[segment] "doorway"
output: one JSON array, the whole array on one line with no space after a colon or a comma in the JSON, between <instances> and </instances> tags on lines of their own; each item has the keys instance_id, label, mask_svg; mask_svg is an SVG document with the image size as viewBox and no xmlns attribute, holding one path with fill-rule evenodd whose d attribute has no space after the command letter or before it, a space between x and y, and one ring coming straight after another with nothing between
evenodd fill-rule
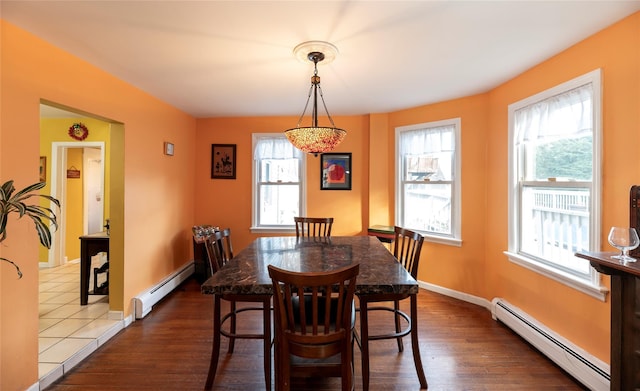
<instances>
[{"instance_id":1,"label":"doorway","mask_svg":"<svg viewBox=\"0 0 640 391\"><path fill-rule=\"evenodd\" d=\"M78 308L79 296L79 263L70 263L57 267L49 267L52 263L53 251L64 256L65 250L60 241L69 234L64 221L58 221L64 225L53 233L51 250L42 252L39 259L41 267L38 282L41 298L52 303L41 303L39 307L41 314L38 320L40 336L47 337L39 341L39 369L40 385L47 384L61 375L60 364L51 364L53 350L62 351L69 360L76 360L80 355L89 353L85 346L79 347L78 342L79 338L64 337L52 346L46 344L52 340L49 330L64 322L69 322L77 325L78 319L88 319L100 313L100 319L95 319L103 325L118 324L119 329L112 329L107 333L116 332L123 326L124 310L124 164L124 124L120 122L49 101L41 100L40 111L41 120L63 120L67 123L74 120L93 121L96 127L100 127L105 131L104 142L92 143L73 141L65 144L60 143L50 150L52 154L47 163L50 173L48 194L54 196L64 189L62 180L66 181L67 171L71 166L66 166L64 160L71 147L99 150L99 157L90 157L89 165L94 163L103 166L98 170L103 173L99 181L102 191L104 206L100 209L104 211L100 223L96 223L90 228L87 220L86 230L101 229L103 218L109 218L111 229L109 259L109 295L91 295L89 304L78 311L90 314L78 316L72 310ZM55 282L54 287L43 274L60 272L63 269L69 269L72 276ZM64 305L64 310L48 309L56 312L43 315L45 307L63 301L62 294L72 296ZM88 191L97 202L95 184ZM59 296L60 299L47 300L44 296L49 294ZM77 234L69 238L75 240L74 247L80 247ZM70 287L70 292L64 292L59 288L61 284ZM91 335L95 334L97 329L92 322ZM54 141L46 141L44 145L53 146ZM41 140L48 138L41 129ZM86 170L85 163L81 163L83 175ZM79 232L83 232L85 227L83 222ZM105 338L105 334L100 334L99 339ZM66 347L67 342L75 345ZM50 326L51 322L59 322Z\"/></svg>"}]
</instances>

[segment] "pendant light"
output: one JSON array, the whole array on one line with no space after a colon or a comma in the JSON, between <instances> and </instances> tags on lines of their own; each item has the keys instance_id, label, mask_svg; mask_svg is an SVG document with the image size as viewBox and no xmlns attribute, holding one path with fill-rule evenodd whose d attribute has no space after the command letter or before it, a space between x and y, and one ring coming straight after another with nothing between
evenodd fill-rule
<instances>
[{"instance_id":1,"label":"pendant light","mask_svg":"<svg viewBox=\"0 0 640 391\"><path fill-rule=\"evenodd\" d=\"M311 79L311 85L306 103L303 111L299 119L296 127L289 129L284 132L288 140L297 148L304 152L314 154L328 152L334 150L344 139L346 135L346 130L336 127L328 111L324 100L317 68L318 63L326 59L333 60L337 52L337 48L329 43L320 41L309 41L296 46L294 52L298 58L301 58L302 54L306 52L306 59L314 63L314 73ZM318 126L318 97L319 96L331 126ZM311 117L311 126L306 127L300 126L309 104L313 97Z\"/></svg>"}]
</instances>

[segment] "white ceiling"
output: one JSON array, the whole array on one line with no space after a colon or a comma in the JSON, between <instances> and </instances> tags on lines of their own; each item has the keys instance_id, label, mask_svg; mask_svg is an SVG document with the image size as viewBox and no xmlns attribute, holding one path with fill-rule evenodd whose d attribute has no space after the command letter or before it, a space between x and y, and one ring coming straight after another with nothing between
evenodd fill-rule
<instances>
[{"instance_id":1,"label":"white ceiling","mask_svg":"<svg viewBox=\"0 0 640 391\"><path fill-rule=\"evenodd\" d=\"M485 92L591 35L640 9L640 1L454 1L146 1L21 1L1 0L0 17L83 59L162 100L196 117L300 115L308 93L313 66L297 60L291 52L298 43L311 40L329 41L338 47L339 54L331 64L319 64L319 73L326 103L331 115L347 115L388 112Z\"/></svg>"}]
</instances>

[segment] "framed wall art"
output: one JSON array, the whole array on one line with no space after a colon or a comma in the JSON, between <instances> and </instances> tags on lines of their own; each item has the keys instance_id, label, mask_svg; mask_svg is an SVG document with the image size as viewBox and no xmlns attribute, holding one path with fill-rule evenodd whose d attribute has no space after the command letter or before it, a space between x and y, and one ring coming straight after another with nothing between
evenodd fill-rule
<instances>
[{"instance_id":1,"label":"framed wall art","mask_svg":"<svg viewBox=\"0 0 640 391\"><path fill-rule=\"evenodd\" d=\"M46 156L40 156L39 169L39 181L42 182L46 182Z\"/></svg>"},{"instance_id":2,"label":"framed wall art","mask_svg":"<svg viewBox=\"0 0 640 391\"><path fill-rule=\"evenodd\" d=\"M236 179L236 144L212 144L211 175L211 179Z\"/></svg>"},{"instance_id":3,"label":"framed wall art","mask_svg":"<svg viewBox=\"0 0 640 391\"><path fill-rule=\"evenodd\" d=\"M351 166L352 153L325 153L321 155L320 170L321 190L351 190L352 175Z\"/></svg>"}]
</instances>

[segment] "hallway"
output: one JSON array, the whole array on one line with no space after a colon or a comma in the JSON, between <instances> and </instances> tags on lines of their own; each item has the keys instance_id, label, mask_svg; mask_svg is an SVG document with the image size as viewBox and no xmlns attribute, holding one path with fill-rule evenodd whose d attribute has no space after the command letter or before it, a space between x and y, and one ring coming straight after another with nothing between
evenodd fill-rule
<instances>
[{"instance_id":1,"label":"hallway","mask_svg":"<svg viewBox=\"0 0 640 391\"><path fill-rule=\"evenodd\" d=\"M38 367L41 391L80 362L117 333L124 327L124 321L109 319L109 312L108 295L89 295L88 305L80 306L80 264L78 260L55 268L44 268L39 271L39 362Z\"/></svg>"}]
</instances>

